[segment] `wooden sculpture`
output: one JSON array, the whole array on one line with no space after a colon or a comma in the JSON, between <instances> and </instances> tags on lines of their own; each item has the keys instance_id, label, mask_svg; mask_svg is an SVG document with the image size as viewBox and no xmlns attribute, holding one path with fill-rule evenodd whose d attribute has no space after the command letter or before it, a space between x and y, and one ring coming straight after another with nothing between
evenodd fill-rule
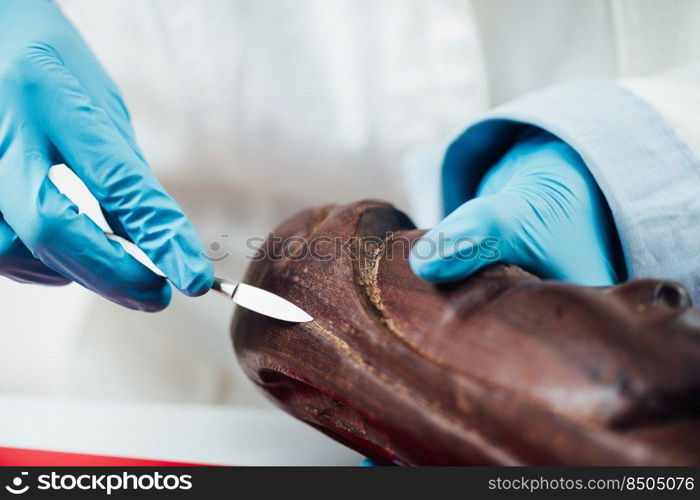
<instances>
[{"instance_id":1,"label":"wooden sculpture","mask_svg":"<svg viewBox=\"0 0 700 500\"><path fill-rule=\"evenodd\" d=\"M249 268L245 281L283 296L307 310L316 320L302 324L289 324L238 308L231 327L237 356L248 376L287 412L375 460L411 465L448 464L503 465L655 465L700 464L700 311L691 307L686 291L678 284L654 280L638 280L610 288L590 288L542 280L517 267L492 266L457 284L440 287L420 280L409 271L407 244L420 236L409 219L390 205L374 200L342 206L329 206L301 213L278 226Z\"/></svg>"}]
</instances>

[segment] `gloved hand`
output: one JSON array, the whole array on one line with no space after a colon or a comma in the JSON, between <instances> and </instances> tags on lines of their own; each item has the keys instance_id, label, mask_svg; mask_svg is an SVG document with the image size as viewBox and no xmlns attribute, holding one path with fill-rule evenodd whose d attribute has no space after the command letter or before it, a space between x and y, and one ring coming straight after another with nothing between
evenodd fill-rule
<instances>
[{"instance_id":1,"label":"gloved hand","mask_svg":"<svg viewBox=\"0 0 700 500\"><path fill-rule=\"evenodd\" d=\"M24 282L61 285L73 280L117 303L131 308L152 311L164 308L170 300L171 292L167 281L153 273L126 253L118 243L108 240L92 221L76 212L76 207L48 180L47 173L52 164L65 163L80 177L100 203L107 219L115 232L134 241L184 294L195 296L208 291L213 281L213 267L205 257L204 246L185 215L152 174L135 140L128 113L117 88L76 31L51 0L1 0L0 10L0 274Z\"/></svg>"},{"instance_id":2,"label":"gloved hand","mask_svg":"<svg viewBox=\"0 0 700 500\"><path fill-rule=\"evenodd\" d=\"M413 249L410 264L415 274L429 281L444 282L459 280L490 264L502 262L518 265L544 278L564 280L583 285L610 285L618 281L617 262L621 255L616 231L606 203L596 183L578 154L566 144L550 134L535 128L526 128L520 135L516 144L489 170L481 181L475 198L463 204L417 242Z\"/></svg>"}]
</instances>

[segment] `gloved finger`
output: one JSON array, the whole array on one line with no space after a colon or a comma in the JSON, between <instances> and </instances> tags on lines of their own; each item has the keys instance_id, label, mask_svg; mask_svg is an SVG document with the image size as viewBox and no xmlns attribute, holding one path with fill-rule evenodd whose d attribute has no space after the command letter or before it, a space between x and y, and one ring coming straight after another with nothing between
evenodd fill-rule
<instances>
[{"instance_id":1,"label":"gloved finger","mask_svg":"<svg viewBox=\"0 0 700 500\"><path fill-rule=\"evenodd\" d=\"M411 250L410 265L414 273L423 279L434 282L447 282L456 281L466 277L484 267L507 259L512 253L510 249L512 241L504 229L510 225L503 220L509 216L500 207L496 196L488 196L474 199L464 204L452 213L415 243Z\"/></svg>"},{"instance_id":2,"label":"gloved finger","mask_svg":"<svg viewBox=\"0 0 700 500\"><path fill-rule=\"evenodd\" d=\"M602 237L594 234L595 228L589 227L590 221L582 221L567 227L560 228L556 236L564 241L577 243L560 248L554 247L549 234L533 240L548 240L536 245L531 239L527 241L521 241L522 248L526 249L523 254L529 256L527 260L518 263L523 267L543 278L561 280L584 286L611 286L618 282L615 264L611 260L611 254L606 251L606 247L598 243ZM544 250L541 246L547 247L548 251Z\"/></svg>"},{"instance_id":3,"label":"gloved finger","mask_svg":"<svg viewBox=\"0 0 700 500\"><path fill-rule=\"evenodd\" d=\"M0 214L0 275L4 276L18 282L51 286L64 286L72 281L54 271L33 256Z\"/></svg>"},{"instance_id":4,"label":"gloved finger","mask_svg":"<svg viewBox=\"0 0 700 500\"><path fill-rule=\"evenodd\" d=\"M84 77L77 75L72 75L77 78L85 92L89 95L93 106L103 109L117 130L138 157L145 163L145 157L137 142L129 111L117 86L101 66L97 60L90 67L91 73L100 72L100 78L96 78L92 75ZM80 54L83 59L95 57L89 49Z\"/></svg>"},{"instance_id":5,"label":"gloved finger","mask_svg":"<svg viewBox=\"0 0 700 500\"><path fill-rule=\"evenodd\" d=\"M102 231L87 216L79 214L70 200L61 194L49 179L47 173L51 163L46 155L36 148L25 149L17 139L10 147L11 151L1 159L6 165L11 162L13 168L2 168L3 174L0 178L0 208L7 222L30 251L48 267L93 291L123 306L144 311L157 311L167 306L171 297L171 290L166 280L156 275L125 252L121 245L108 239Z\"/></svg>"},{"instance_id":6,"label":"gloved finger","mask_svg":"<svg viewBox=\"0 0 700 500\"><path fill-rule=\"evenodd\" d=\"M601 232L604 228L590 227L586 220L563 225L556 234L551 234L544 223L538 219L525 223L514 214L523 213L523 208L531 203L517 192L508 191L476 198L462 205L414 245L411 255L411 267L418 276L429 281L448 282L463 279L487 265L504 262L517 265L543 278L562 280L588 286L607 286L617 282L615 267L602 246L596 243L602 236L595 236L596 231ZM558 249L553 238L563 241L576 241L576 245L567 245L565 250Z\"/></svg>"},{"instance_id":7,"label":"gloved finger","mask_svg":"<svg viewBox=\"0 0 700 500\"><path fill-rule=\"evenodd\" d=\"M117 220L128 238L141 248L175 286L189 296L201 295L209 290L213 282L213 266L207 258L204 246L189 220L153 175L147 165L121 134L105 111L93 103L90 97L54 54L48 51L41 57L41 65L50 77L42 80L43 91L37 94L36 108L44 110L42 115L49 138L58 150L66 164L76 172L109 215L108 220Z\"/></svg>"},{"instance_id":8,"label":"gloved finger","mask_svg":"<svg viewBox=\"0 0 700 500\"><path fill-rule=\"evenodd\" d=\"M534 270L532 271L545 278L561 280L584 286L612 286L618 282L617 277L613 264L597 249L590 249L600 255L593 255L590 253L583 255L584 252L580 252L581 255L569 255L567 259L557 262L553 260L547 262L546 265L542 266L541 271Z\"/></svg>"}]
</instances>

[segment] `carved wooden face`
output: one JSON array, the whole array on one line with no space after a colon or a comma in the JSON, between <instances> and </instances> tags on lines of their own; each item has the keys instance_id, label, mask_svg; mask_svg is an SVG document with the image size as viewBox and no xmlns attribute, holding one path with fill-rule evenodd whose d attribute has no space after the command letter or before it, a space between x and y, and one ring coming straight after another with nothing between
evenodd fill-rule
<instances>
[{"instance_id":1,"label":"carved wooden face","mask_svg":"<svg viewBox=\"0 0 700 500\"><path fill-rule=\"evenodd\" d=\"M357 204L306 211L282 224L250 267L245 281L292 300L316 318L312 323L291 325L239 309L232 327L237 353L246 373L286 410L369 456L407 464L646 464L699 463L700 447L700 419L700 310L692 308L686 291L678 284L655 280L637 280L611 288L589 288L559 282L543 281L515 266L493 266L457 284L436 287L414 276L408 266L408 248L421 234L403 214L383 202L361 202Z\"/></svg>"}]
</instances>

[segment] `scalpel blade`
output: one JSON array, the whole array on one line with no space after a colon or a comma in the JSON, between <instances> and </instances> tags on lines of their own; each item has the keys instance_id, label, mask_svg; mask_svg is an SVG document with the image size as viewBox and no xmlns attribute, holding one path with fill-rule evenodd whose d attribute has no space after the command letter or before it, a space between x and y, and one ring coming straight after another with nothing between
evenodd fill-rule
<instances>
[{"instance_id":1,"label":"scalpel blade","mask_svg":"<svg viewBox=\"0 0 700 500\"><path fill-rule=\"evenodd\" d=\"M215 279L211 290L233 301L240 306L272 318L290 322L308 322L314 320L311 316L297 306L277 295L259 288L249 285L219 278Z\"/></svg>"}]
</instances>

